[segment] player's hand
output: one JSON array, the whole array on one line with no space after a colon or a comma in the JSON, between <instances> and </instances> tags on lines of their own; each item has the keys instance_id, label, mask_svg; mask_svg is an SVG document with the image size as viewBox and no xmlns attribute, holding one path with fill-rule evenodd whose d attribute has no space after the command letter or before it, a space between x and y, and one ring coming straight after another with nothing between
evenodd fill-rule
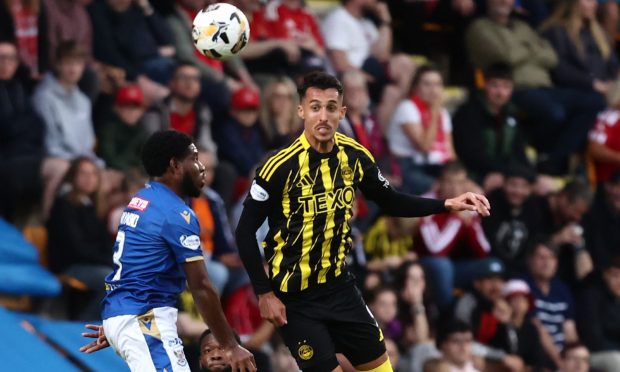
<instances>
[{"instance_id":1,"label":"player's hand","mask_svg":"<svg viewBox=\"0 0 620 372\"><path fill-rule=\"evenodd\" d=\"M445 206L448 210L453 212L468 211L474 211L478 212L481 216L490 216L490 204L486 197L480 194L473 193L471 192L467 192L455 198L447 199L445 202Z\"/></svg>"},{"instance_id":2,"label":"player's hand","mask_svg":"<svg viewBox=\"0 0 620 372\"><path fill-rule=\"evenodd\" d=\"M286 309L284 304L277 298L273 292L269 292L258 296L259 300L258 301L261 317L275 325L277 327L287 324L286 313Z\"/></svg>"},{"instance_id":3,"label":"player's hand","mask_svg":"<svg viewBox=\"0 0 620 372\"><path fill-rule=\"evenodd\" d=\"M257 371L256 364L253 355L246 349L239 345L227 350L226 351L227 358L229 359L232 372L252 372Z\"/></svg>"},{"instance_id":4,"label":"player's hand","mask_svg":"<svg viewBox=\"0 0 620 372\"><path fill-rule=\"evenodd\" d=\"M86 323L85 328L95 331L96 332L83 332L81 335L88 338L96 338L97 340L83 346L79 350L85 353L92 353L100 350L110 346L105 336L103 326L99 325L87 324Z\"/></svg>"}]
</instances>

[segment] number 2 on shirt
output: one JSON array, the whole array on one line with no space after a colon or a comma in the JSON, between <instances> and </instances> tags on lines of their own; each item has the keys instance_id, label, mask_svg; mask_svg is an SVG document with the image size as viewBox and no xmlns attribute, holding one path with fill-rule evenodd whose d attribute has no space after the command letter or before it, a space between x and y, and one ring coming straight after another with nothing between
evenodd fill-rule
<instances>
[{"instance_id":1,"label":"number 2 on shirt","mask_svg":"<svg viewBox=\"0 0 620 372\"><path fill-rule=\"evenodd\" d=\"M113 255L113 263L118 267L111 281L118 281L121 277L122 268L121 257L123 252L125 239L125 235L124 231L118 231L116 238L117 245L116 250Z\"/></svg>"}]
</instances>

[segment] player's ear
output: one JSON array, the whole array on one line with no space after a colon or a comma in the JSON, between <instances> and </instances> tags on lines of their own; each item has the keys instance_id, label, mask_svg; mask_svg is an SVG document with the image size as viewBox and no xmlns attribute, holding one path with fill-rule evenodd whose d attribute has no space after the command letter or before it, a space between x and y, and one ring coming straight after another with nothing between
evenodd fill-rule
<instances>
[{"instance_id":1,"label":"player's ear","mask_svg":"<svg viewBox=\"0 0 620 372\"><path fill-rule=\"evenodd\" d=\"M177 159L173 157L173 158L170 159L169 166L173 173L176 173L182 166L181 162Z\"/></svg>"},{"instance_id":2,"label":"player's ear","mask_svg":"<svg viewBox=\"0 0 620 372\"><path fill-rule=\"evenodd\" d=\"M297 113L300 119L305 120L304 114L304 110L302 105L300 103L297 108Z\"/></svg>"},{"instance_id":3,"label":"player's ear","mask_svg":"<svg viewBox=\"0 0 620 372\"><path fill-rule=\"evenodd\" d=\"M343 105L342 105L340 110L340 114L339 116L340 120L344 119L345 116L347 111L347 107Z\"/></svg>"}]
</instances>

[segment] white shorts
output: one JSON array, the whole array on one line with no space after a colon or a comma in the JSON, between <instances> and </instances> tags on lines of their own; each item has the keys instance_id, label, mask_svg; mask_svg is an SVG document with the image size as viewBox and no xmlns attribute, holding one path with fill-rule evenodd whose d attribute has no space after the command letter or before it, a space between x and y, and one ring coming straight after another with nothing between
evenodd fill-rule
<instances>
[{"instance_id":1,"label":"white shorts","mask_svg":"<svg viewBox=\"0 0 620 372\"><path fill-rule=\"evenodd\" d=\"M176 327L177 315L177 309L170 307L161 307L153 309L142 315L125 315L108 318L103 321L104 332L108 341L114 350L125 360L132 372L151 372L155 371L178 372L191 372L184 354L182 341L178 336Z\"/></svg>"}]
</instances>

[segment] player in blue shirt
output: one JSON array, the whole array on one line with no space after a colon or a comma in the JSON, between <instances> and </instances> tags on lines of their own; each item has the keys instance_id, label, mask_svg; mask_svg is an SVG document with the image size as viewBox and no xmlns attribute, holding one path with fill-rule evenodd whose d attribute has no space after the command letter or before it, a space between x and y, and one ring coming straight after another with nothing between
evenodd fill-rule
<instances>
[{"instance_id":1,"label":"player in blue shirt","mask_svg":"<svg viewBox=\"0 0 620 372\"><path fill-rule=\"evenodd\" d=\"M102 303L103 327L90 326L99 332L99 340L83 347L82 351L91 352L107 346L106 341L126 361L132 371L190 371L183 352L183 346L176 329L177 311L175 307L179 293L184 289L186 279L198 309L230 359L234 371L256 371L251 353L239 345L225 319L217 293L208 278L200 245L200 229L196 216L184 201L185 197L198 197L204 184L204 166L199 162L197 149L188 136L175 131L164 131L153 134L143 147L142 162L152 181L132 198L122 215L114 248L115 269L106 279L107 294Z\"/></svg>"}]
</instances>

